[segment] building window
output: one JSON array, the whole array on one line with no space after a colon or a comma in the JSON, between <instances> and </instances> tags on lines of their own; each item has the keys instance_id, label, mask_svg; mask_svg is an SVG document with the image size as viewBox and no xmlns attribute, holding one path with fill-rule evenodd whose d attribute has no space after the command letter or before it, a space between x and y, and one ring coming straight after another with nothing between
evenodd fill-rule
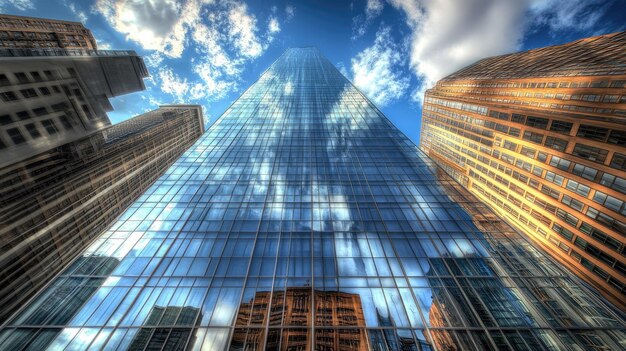
<instances>
[{"instance_id":1,"label":"building window","mask_svg":"<svg viewBox=\"0 0 626 351\"><path fill-rule=\"evenodd\" d=\"M545 179L560 186L562 186L563 185L564 177L557 174L551 171L547 171L546 174Z\"/></svg>"},{"instance_id":2,"label":"building window","mask_svg":"<svg viewBox=\"0 0 626 351\"><path fill-rule=\"evenodd\" d=\"M489 116L495 118L503 120L509 120L509 114L492 110L489 112Z\"/></svg>"},{"instance_id":3,"label":"building window","mask_svg":"<svg viewBox=\"0 0 626 351\"><path fill-rule=\"evenodd\" d=\"M14 92L8 91L6 92L4 92L0 93L0 97L3 101L8 102L18 100L18 98Z\"/></svg>"},{"instance_id":4,"label":"building window","mask_svg":"<svg viewBox=\"0 0 626 351\"><path fill-rule=\"evenodd\" d=\"M77 77L77 74L75 69L71 67L69 67L68 66L67 71L70 75L72 77Z\"/></svg>"},{"instance_id":5,"label":"building window","mask_svg":"<svg viewBox=\"0 0 626 351\"><path fill-rule=\"evenodd\" d=\"M567 148L568 142L565 140L550 136L548 136L544 144L547 147L549 147L556 150L563 151Z\"/></svg>"},{"instance_id":6,"label":"building window","mask_svg":"<svg viewBox=\"0 0 626 351\"><path fill-rule=\"evenodd\" d=\"M616 231L621 234L626 235L626 224L623 223L603 213L592 207L589 207L586 213L587 216L594 219L600 223Z\"/></svg>"},{"instance_id":7,"label":"building window","mask_svg":"<svg viewBox=\"0 0 626 351\"><path fill-rule=\"evenodd\" d=\"M622 80L617 80L619 81L614 81L610 83L610 87L613 88L626 88L626 81Z\"/></svg>"},{"instance_id":8,"label":"building window","mask_svg":"<svg viewBox=\"0 0 626 351\"><path fill-rule=\"evenodd\" d=\"M554 223L552 229L557 233L561 235L561 236L569 241L573 238L574 234L572 232L558 224Z\"/></svg>"},{"instance_id":9,"label":"building window","mask_svg":"<svg viewBox=\"0 0 626 351\"><path fill-rule=\"evenodd\" d=\"M31 118L30 113L27 111L20 111L16 113L17 117L21 120L27 120Z\"/></svg>"},{"instance_id":10,"label":"building window","mask_svg":"<svg viewBox=\"0 0 626 351\"><path fill-rule=\"evenodd\" d=\"M591 88L601 88L608 87L608 82L606 81L594 81L588 86Z\"/></svg>"},{"instance_id":11,"label":"building window","mask_svg":"<svg viewBox=\"0 0 626 351\"><path fill-rule=\"evenodd\" d=\"M6 75L4 74L0 74L0 85L10 85L10 81Z\"/></svg>"},{"instance_id":12,"label":"building window","mask_svg":"<svg viewBox=\"0 0 626 351\"><path fill-rule=\"evenodd\" d=\"M537 156L537 160L539 160L541 162L545 162L547 159L548 154L544 152L538 152Z\"/></svg>"},{"instance_id":13,"label":"building window","mask_svg":"<svg viewBox=\"0 0 626 351\"><path fill-rule=\"evenodd\" d=\"M46 108L45 107L41 107L33 110L36 116L44 116L48 114L48 112Z\"/></svg>"},{"instance_id":14,"label":"building window","mask_svg":"<svg viewBox=\"0 0 626 351\"><path fill-rule=\"evenodd\" d=\"M508 134L517 137L519 137L521 130L518 128L516 128L510 127Z\"/></svg>"},{"instance_id":15,"label":"building window","mask_svg":"<svg viewBox=\"0 0 626 351\"><path fill-rule=\"evenodd\" d=\"M29 83L30 81L25 73L21 72L18 72L14 74L17 79L20 83Z\"/></svg>"},{"instance_id":16,"label":"building window","mask_svg":"<svg viewBox=\"0 0 626 351\"><path fill-rule=\"evenodd\" d=\"M28 124L25 126L32 138L37 138L41 136L41 134L34 123L30 123L32 124Z\"/></svg>"},{"instance_id":17,"label":"building window","mask_svg":"<svg viewBox=\"0 0 626 351\"><path fill-rule=\"evenodd\" d=\"M523 124L525 121L525 116L517 114L512 114L512 116L511 121L517 123Z\"/></svg>"},{"instance_id":18,"label":"building window","mask_svg":"<svg viewBox=\"0 0 626 351\"><path fill-rule=\"evenodd\" d=\"M36 82L40 82L44 80L43 79L40 74L39 72L35 71L29 73L31 74L31 75Z\"/></svg>"},{"instance_id":19,"label":"building window","mask_svg":"<svg viewBox=\"0 0 626 351\"><path fill-rule=\"evenodd\" d=\"M550 127L550 131L552 131L563 134L569 134L572 128L573 124L573 123L556 120L553 120Z\"/></svg>"},{"instance_id":20,"label":"building window","mask_svg":"<svg viewBox=\"0 0 626 351\"><path fill-rule=\"evenodd\" d=\"M520 154L524 155L530 158L534 158L536 154L536 150L532 148L525 146L523 146L520 152Z\"/></svg>"},{"instance_id":21,"label":"building window","mask_svg":"<svg viewBox=\"0 0 626 351\"><path fill-rule=\"evenodd\" d=\"M42 124L47 131L50 135L58 133L58 129L56 125L53 120L47 119L49 120L44 120L43 119Z\"/></svg>"},{"instance_id":22,"label":"building window","mask_svg":"<svg viewBox=\"0 0 626 351\"><path fill-rule=\"evenodd\" d=\"M13 122L13 120L10 115L6 114L4 115L0 115L0 125L7 125Z\"/></svg>"},{"instance_id":23,"label":"building window","mask_svg":"<svg viewBox=\"0 0 626 351\"><path fill-rule=\"evenodd\" d=\"M27 89L24 89L20 90L20 92L24 98L33 98L38 96L35 90L31 88Z\"/></svg>"},{"instance_id":24,"label":"building window","mask_svg":"<svg viewBox=\"0 0 626 351\"><path fill-rule=\"evenodd\" d=\"M556 216L563 220L568 224L574 227L579 224L578 223L578 218L575 216L559 208L559 209L556 210Z\"/></svg>"},{"instance_id":25,"label":"building window","mask_svg":"<svg viewBox=\"0 0 626 351\"><path fill-rule=\"evenodd\" d=\"M45 70L44 73L46 76L48 80L54 80L56 77L56 71Z\"/></svg>"},{"instance_id":26,"label":"building window","mask_svg":"<svg viewBox=\"0 0 626 351\"><path fill-rule=\"evenodd\" d=\"M588 125L580 125L579 129L576 136L588 139L600 141L605 141L609 131L609 129L605 128Z\"/></svg>"},{"instance_id":27,"label":"building window","mask_svg":"<svg viewBox=\"0 0 626 351\"><path fill-rule=\"evenodd\" d=\"M583 222L579 229L582 232L587 234L615 250L621 253L624 245L617 240L609 236L603 232L597 229L591 225L585 222Z\"/></svg>"},{"instance_id":28,"label":"building window","mask_svg":"<svg viewBox=\"0 0 626 351\"><path fill-rule=\"evenodd\" d=\"M581 211L585 205L581 202L573 198L568 195L564 195L561 201L563 203L576 210Z\"/></svg>"},{"instance_id":29,"label":"building window","mask_svg":"<svg viewBox=\"0 0 626 351\"><path fill-rule=\"evenodd\" d=\"M562 170L568 170L569 167L571 163L571 161L566 160L556 156L552 156L552 157L549 164L552 166Z\"/></svg>"},{"instance_id":30,"label":"building window","mask_svg":"<svg viewBox=\"0 0 626 351\"><path fill-rule=\"evenodd\" d=\"M60 117L60 120L65 129L69 130L72 129L73 129L73 127L68 117L64 115Z\"/></svg>"},{"instance_id":31,"label":"building window","mask_svg":"<svg viewBox=\"0 0 626 351\"><path fill-rule=\"evenodd\" d=\"M572 173L586 179L590 180L594 180L598 172L599 171L595 169L590 167L579 164L575 164L574 169L573 167Z\"/></svg>"},{"instance_id":32,"label":"building window","mask_svg":"<svg viewBox=\"0 0 626 351\"><path fill-rule=\"evenodd\" d=\"M548 124L548 119L537 117L532 116L528 116L525 124L528 126L541 129L546 129Z\"/></svg>"},{"instance_id":33,"label":"building window","mask_svg":"<svg viewBox=\"0 0 626 351\"><path fill-rule=\"evenodd\" d=\"M544 135L542 134L529 131L525 131L523 135L523 139L529 141L534 142L532 143L542 144L543 139Z\"/></svg>"},{"instance_id":34,"label":"building window","mask_svg":"<svg viewBox=\"0 0 626 351\"><path fill-rule=\"evenodd\" d=\"M506 140L505 140L503 145L503 149L504 148L511 151L515 151L517 147L517 144L513 142Z\"/></svg>"},{"instance_id":35,"label":"building window","mask_svg":"<svg viewBox=\"0 0 626 351\"><path fill-rule=\"evenodd\" d=\"M612 130L607 141L609 143L618 145L622 146L626 146L626 130Z\"/></svg>"},{"instance_id":36,"label":"building window","mask_svg":"<svg viewBox=\"0 0 626 351\"><path fill-rule=\"evenodd\" d=\"M23 143L26 141L24 137L18 128L12 128L7 130L7 133L12 140L14 144L18 145Z\"/></svg>"},{"instance_id":37,"label":"building window","mask_svg":"<svg viewBox=\"0 0 626 351\"><path fill-rule=\"evenodd\" d=\"M543 186L542 184L541 192L553 198L558 200L559 196L560 198L561 193L544 184Z\"/></svg>"},{"instance_id":38,"label":"building window","mask_svg":"<svg viewBox=\"0 0 626 351\"><path fill-rule=\"evenodd\" d=\"M612 175L608 173L604 173L601 178L600 183L601 184L612 189L620 192L626 194L626 179Z\"/></svg>"},{"instance_id":39,"label":"building window","mask_svg":"<svg viewBox=\"0 0 626 351\"><path fill-rule=\"evenodd\" d=\"M611 196L597 190L593 197L593 201L600 204L609 209L617 213L624 215L626 215L626 210L624 207L624 203L623 201Z\"/></svg>"},{"instance_id":40,"label":"building window","mask_svg":"<svg viewBox=\"0 0 626 351\"><path fill-rule=\"evenodd\" d=\"M63 102L59 103L51 105L52 110L56 112L64 111L68 109L69 109L69 104L66 102Z\"/></svg>"},{"instance_id":41,"label":"building window","mask_svg":"<svg viewBox=\"0 0 626 351\"><path fill-rule=\"evenodd\" d=\"M594 162L603 163L606 159L608 152L607 150L602 149L583 144L576 144L576 145L572 153L574 155Z\"/></svg>"},{"instance_id":42,"label":"building window","mask_svg":"<svg viewBox=\"0 0 626 351\"><path fill-rule=\"evenodd\" d=\"M589 193L590 189L589 187L573 180L568 180L566 187L567 189L577 193L582 196L586 197Z\"/></svg>"}]
</instances>

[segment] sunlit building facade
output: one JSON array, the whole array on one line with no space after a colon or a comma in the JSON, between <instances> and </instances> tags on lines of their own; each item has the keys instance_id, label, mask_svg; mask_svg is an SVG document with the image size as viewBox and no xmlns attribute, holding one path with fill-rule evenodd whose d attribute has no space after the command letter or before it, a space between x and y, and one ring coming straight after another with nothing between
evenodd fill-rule
<instances>
[{"instance_id":1,"label":"sunlit building facade","mask_svg":"<svg viewBox=\"0 0 626 351\"><path fill-rule=\"evenodd\" d=\"M134 117L86 137L50 150L9 166L0 168L0 307L0 325L18 308L81 253L175 161L204 133L204 122L200 106L170 105Z\"/></svg>"},{"instance_id":2,"label":"sunlit building facade","mask_svg":"<svg viewBox=\"0 0 626 351\"><path fill-rule=\"evenodd\" d=\"M83 254L0 329L0 346L14 351L28 348L82 350L128 350L136 340L150 341L150 349L189 350L505 350L619 349L626 347L626 322L622 313L493 214L490 209L441 171L330 63L316 48L289 49L226 110L198 141L105 232ZM151 315L170 306L182 309L164 325ZM149 329L172 328L177 333L162 333L157 339L138 334ZM184 346L179 342L183 330L188 337Z\"/></svg>"},{"instance_id":3,"label":"sunlit building facade","mask_svg":"<svg viewBox=\"0 0 626 351\"><path fill-rule=\"evenodd\" d=\"M86 49L97 50L96 40L90 30L85 27L82 23L69 21L40 18L0 14L0 48L55 48L78 49Z\"/></svg>"},{"instance_id":4,"label":"sunlit building facade","mask_svg":"<svg viewBox=\"0 0 626 351\"><path fill-rule=\"evenodd\" d=\"M584 39L563 45L484 59L441 80L425 96L420 146L431 158L479 199L553 255L556 259L593 285L622 310L626 308L626 32Z\"/></svg>"}]
</instances>

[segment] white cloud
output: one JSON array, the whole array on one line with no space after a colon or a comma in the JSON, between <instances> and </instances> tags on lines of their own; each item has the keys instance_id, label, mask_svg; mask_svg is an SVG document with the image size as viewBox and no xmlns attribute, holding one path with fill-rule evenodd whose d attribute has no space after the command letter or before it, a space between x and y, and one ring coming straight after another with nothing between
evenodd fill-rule
<instances>
[{"instance_id":1,"label":"white cloud","mask_svg":"<svg viewBox=\"0 0 626 351\"><path fill-rule=\"evenodd\" d=\"M252 15L248 13L247 5L242 3L238 3L231 7L228 14L229 24L229 34L231 38L231 41L243 56L250 57L258 57L264 50L264 48L257 36L256 18Z\"/></svg>"},{"instance_id":2,"label":"white cloud","mask_svg":"<svg viewBox=\"0 0 626 351\"><path fill-rule=\"evenodd\" d=\"M158 69L160 67L164 60L164 55L159 52L156 51L151 54L142 57L147 66L154 69Z\"/></svg>"},{"instance_id":3,"label":"white cloud","mask_svg":"<svg viewBox=\"0 0 626 351\"><path fill-rule=\"evenodd\" d=\"M290 20L294 17L295 13L295 7L292 5L287 5L285 8L285 12L287 16L286 20Z\"/></svg>"},{"instance_id":4,"label":"white cloud","mask_svg":"<svg viewBox=\"0 0 626 351\"><path fill-rule=\"evenodd\" d=\"M533 14L534 22L538 24L543 24L549 27L553 31L560 31L574 29L581 31L588 30L595 27L606 10L606 6L610 3L600 0L583 0L573 1L551 0L536 0L531 3L531 13Z\"/></svg>"},{"instance_id":5,"label":"white cloud","mask_svg":"<svg viewBox=\"0 0 626 351\"><path fill-rule=\"evenodd\" d=\"M271 17L269 21L268 28L269 32L272 34L278 33L281 30L280 25L278 21L275 17Z\"/></svg>"},{"instance_id":6,"label":"white cloud","mask_svg":"<svg viewBox=\"0 0 626 351\"><path fill-rule=\"evenodd\" d=\"M112 44L109 43L102 40L100 40L96 39L97 45L98 50L113 50L113 48Z\"/></svg>"},{"instance_id":7,"label":"white cloud","mask_svg":"<svg viewBox=\"0 0 626 351\"><path fill-rule=\"evenodd\" d=\"M174 96L177 102L184 102L187 94L190 89L190 85L187 81L187 79L183 79L178 76L169 68L166 67L159 70L158 75L161 82L161 90L165 93L170 94Z\"/></svg>"},{"instance_id":8,"label":"white cloud","mask_svg":"<svg viewBox=\"0 0 626 351\"><path fill-rule=\"evenodd\" d=\"M418 77L423 79L422 86L415 91L413 95L417 100L421 99L423 91L445 76L482 58L512 52L519 49L526 33L532 25L545 24L552 30L563 30L573 28L580 30L593 27L598 21L598 0L580 0L576 1L564 0L465 0L461 1L451 0L388 0L394 7L405 13L407 26L411 29L410 42L410 66Z\"/></svg>"},{"instance_id":9,"label":"white cloud","mask_svg":"<svg viewBox=\"0 0 626 351\"><path fill-rule=\"evenodd\" d=\"M137 42L145 49L161 51L170 57L181 57L184 45L184 36L186 31L184 21L188 18L182 12L183 8L188 11L188 6L181 6L176 0L150 0L146 1L140 0L98 0L95 5L96 11L102 14L117 31L126 35L127 39Z\"/></svg>"},{"instance_id":10,"label":"white cloud","mask_svg":"<svg viewBox=\"0 0 626 351\"><path fill-rule=\"evenodd\" d=\"M367 0L365 10L365 15L358 15L353 18L352 29L352 36L351 38L353 41L364 35L366 33L367 29L372 22L372 20L381 14L384 7L384 0Z\"/></svg>"},{"instance_id":11,"label":"white cloud","mask_svg":"<svg viewBox=\"0 0 626 351\"><path fill-rule=\"evenodd\" d=\"M74 15L79 21L83 23L83 24L87 22L88 18L87 14L82 10L77 7L75 3L69 3L65 0L64 3L67 7Z\"/></svg>"},{"instance_id":12,"label":"white cloud","mask_svg":"<svg viewBox=\"0 0 626 351\"><path fill-rule=\"evenodd\" d=\"M377 33L374 44L361 52L351 60L351 67L353 75L353 83L363 92L379 106L383 106L399 98L404 95L409 85L409 77L403 77L401 72L399 71L404 64L403 53L400 46L394 43L389 27L382 26Z\"/></svg>"},{"instance_id":13,"label":"white cloud","mask_svg":"<svg viewBox=\"0 0 626 351\"><path fill-rule=\"evenodd\" d=\"M518 47L522 37L521 25L525 12L526 6L523 1L473 0L458 1L450 0L426 0L420 5L413 1L391 0L392 4L405 12L407 24L412 28L410 64L416 74L424 79L422 89L433 85L435 81L481 58L513 51ZM416 93L421 97L421 89Z\"/></svg>"},{"instance_id":14,"label":"white cloud","mask_svg":"<svg viewBox=\"0 0 626 351\"><path fill-rule=\"evenodd\" d=\"M32 0L0 0L0 11L5 11L9 5L18 10L23 11L34 9L35 9L35 6Z\"/></svg>"},{"instance_id":15,"label":"white cloud","mask_svg":"<svg viewBox=\"0 0 626 351\"><path fill-rule=\"evenodd\" d=\"M190 57L190 65L195 77L186 77L186 80L177 79L174 71L159 72L155 78L160 81L163 91L176 96L183 90L188 99L201 98L217 99L237 89L241 74L246 64L262 55L281 29L279 19L276 15L277 10L273 10L269 19L260 26L256 16L251 13L247 5L239 0L98 0L94 7L95 11L103 15L113 28L145 49L154 51L146 60L147 64L155 69L171 60ZM287 6L286 17L293 16L293 6ZM184 53L190 50L194 54L189 56ZM175 65L180 68L186 65Z\"/></svg>"},{"instance_id":16,"label":"white cloud","mask_svg":"<svg viewBox=\"0 0 626 351\"><path fill-rule=\"evenodd\" d=\"M379 15L382 11L384 7L383 1L381 0L368 0L366 4L366 16L369 17L374 17Z\"/></svg>"}]
</instances>

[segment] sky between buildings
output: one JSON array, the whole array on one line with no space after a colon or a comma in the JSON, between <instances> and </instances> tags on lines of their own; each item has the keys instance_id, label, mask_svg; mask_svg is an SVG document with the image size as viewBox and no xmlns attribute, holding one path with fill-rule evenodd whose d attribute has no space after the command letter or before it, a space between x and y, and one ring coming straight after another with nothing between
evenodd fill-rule
<instances>
[{"instance_id":1,"label":"sky between buildings","mask_svg":"<svg viewBox=\"0 0 626 351\"><path fill-rule=\"evenodd\" d=\"M481 58L567 42L590 36L626 30L626 0L407 0L329 1L155 0L0 0L0 13L81 21L94 33L100 49L132 49L143 55L151 75L146 82L147 90L113 99L114 111L108 115L116 123L163 104L176 103L203 104L207 123L213 122L288 47L315 46L379 107L394 124L417 143L419 136L423 92L437 80Z\"/></svg>"}]
</instances>

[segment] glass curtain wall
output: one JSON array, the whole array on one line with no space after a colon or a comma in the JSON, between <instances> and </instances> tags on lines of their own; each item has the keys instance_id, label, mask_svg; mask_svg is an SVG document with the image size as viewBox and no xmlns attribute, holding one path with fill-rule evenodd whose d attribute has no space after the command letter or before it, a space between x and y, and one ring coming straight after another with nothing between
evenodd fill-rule
<instances>
[{"instance_id":1,"label":"glass curtain wall","mask_svg":"<svg viewBox=\"0 0 626 351\"><path fill-rule=\"evenodd\" d=\"M358 350L614 350L626 348L625 316L519 235L442 172L369 101L315 48L288 49L153 186L79 257L0 331L0 349L7 350Z\"/></svg>"}]
</instances>

